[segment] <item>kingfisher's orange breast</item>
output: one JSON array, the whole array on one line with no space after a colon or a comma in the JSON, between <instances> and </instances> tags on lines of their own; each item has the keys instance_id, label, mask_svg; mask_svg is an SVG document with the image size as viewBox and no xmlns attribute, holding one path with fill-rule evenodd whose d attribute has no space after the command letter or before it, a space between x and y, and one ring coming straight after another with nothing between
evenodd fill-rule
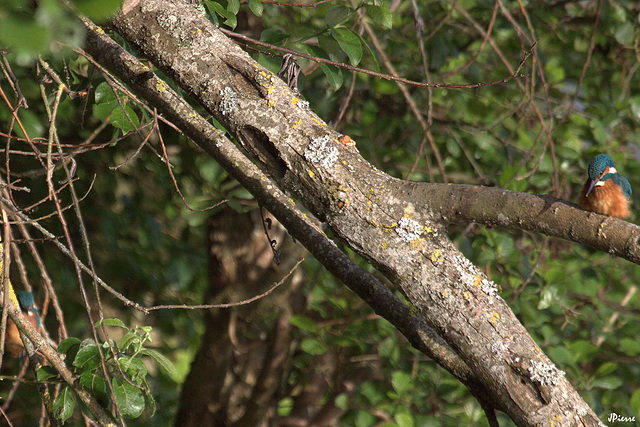
<instances>
[{"instance_id":1,"label":"kingfisher's orange breast","mask_svg":"<svg viewBox=\"0 0 640 427\"><path fill-rule=\"evenodd\" d=\"M584 197L591 181L589 180L585 183L582 190L578 201L581 208L601 214L617 218L626 218L630 215L629 204L630 202L624 193L621 187L613 183L611 179L604 181L604 185L594 187L588 197Z\"/></svg>"},{"instance_id":2,"label":"kingfisher's orange breast","mask_svg":"<svg viewBox=\"0 0 640 427\"><path fill-rule=\"evenodd\" d=\"M11 356L16 357L20 357L23 353L24 345L19 332L16 325L11 319L7 319L6 329L5 334L5 348ZM37 317L34 313L28 312L30 313L23 313L27 318L35 329L38 327L38 321Z\"/></svg>"}]
</instances>

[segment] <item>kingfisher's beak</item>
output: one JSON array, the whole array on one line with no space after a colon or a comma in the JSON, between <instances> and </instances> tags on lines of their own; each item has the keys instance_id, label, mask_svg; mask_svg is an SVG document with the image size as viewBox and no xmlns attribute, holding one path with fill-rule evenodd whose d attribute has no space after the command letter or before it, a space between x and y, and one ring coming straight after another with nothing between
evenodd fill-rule
<instances>
[{"instance_id":1,"label":"kingfisher's beak","mask_svg":"<svg viewBox=\"0 0 640 427\"><path fill-rule=\"evenodd\" d=\"M585 197L588 197L590 193L596 185L603 177L609 173L610 169L609 167L606 167L604 171L595 179L591 181L590 185L587 192L586 191Z\"/></svg>"},{"instance_id":2,"label":"kingfisher's beak","mask_svg":"<svg viewBox=\"0 0 640 427\"><path fill-rule=\"evenodd\" d=\"M585 195L585 197L588 197L590 193L598 182L599 182L599 177L598 179L592 180L587 191Z\"/></svg>"}]
</instances>

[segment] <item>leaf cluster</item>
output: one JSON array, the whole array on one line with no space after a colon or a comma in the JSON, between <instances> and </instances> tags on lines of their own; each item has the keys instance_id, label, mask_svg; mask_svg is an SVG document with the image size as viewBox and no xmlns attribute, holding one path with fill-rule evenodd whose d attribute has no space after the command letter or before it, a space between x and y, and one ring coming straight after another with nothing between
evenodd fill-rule
<instances>
[{"instance_id":1,"label":"leaf cluster","mask_svg":"<svg viewBox=\"0 0 640 427\"><path fill-rule=\"evenodd\" d=\"M151 339L152 328L147 326L143 327L129 328L118 318L109 318L97 323L96 327L110 326L123 329L124 335L117 342L111 339L98 345L93 339L81 340L75 337L67 338L59 344L58 351L65 356L67 367L74 373L80 386L91 393L106 409L115 404L122 415L128 418L139 418L147 407L152 416L157 408L147 380L149 374L144 358L150 358L174 379L177 374L171 362L158 351L147 347ZM55 399L53 405L56 416L63 422L72 417L75 409L74 394L67 385L63 385L61 391ZM59 374L51 366L42 366L37 373L37 380L43 382L55 380Z\"/></svg>"}]
</instances>

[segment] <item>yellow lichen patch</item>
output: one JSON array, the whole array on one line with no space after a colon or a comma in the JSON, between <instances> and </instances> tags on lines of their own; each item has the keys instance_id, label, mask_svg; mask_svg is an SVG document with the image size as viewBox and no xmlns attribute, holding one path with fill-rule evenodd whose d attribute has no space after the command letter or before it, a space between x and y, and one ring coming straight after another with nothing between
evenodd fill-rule
<instances>
[{"instance_id":1,"label":"yellow lichen patch","mask_svg":"<svg viewBox=\"0 0 640 427\"><path fill-rule=\"evenodd\" d=\"M482 281L481 277L478 275L477 274L474 278L474 282L473 285L479 289L481 289L481 285Z\"/></svg>"},{"instance_id":2,"label":"yellow lichen patch","mask_svg":"<svg viewBox=\"0 0 640 427\"><path fill-rule=\"evenodd\" d=\"M414 214L415 213L415 209L413 205L410 202L404 209L404 216L407 217Z\"/></svg>"},{"instance_id":3,"label":"yellow lichen patch","mask_svg":"<svg viewBox=\"0 0 640 427\"><path fill-rule=\"evenodd\" d=\"M322 121L318 119L317 119L314 117L310 118L315 122L321 125L326 126L326 124Z\"/></svg>"},{"instance_id":4,"label":"yellow lichen patch","mask_svg":"<svg viewBox=\"0 0 640 427\"><path fill-rule=\"evenodd\" d=\"M440 294L441 298L445 299L449 296L449 292L447 291L441 291Z\"/></svg>"},{"instance_id":5,"label":"yellow lichen patch","mask_svg":"<svg viewBox=\"0 0 640 427\"><path fill-rule=\"evenodd\" d=\"M293 127L295 129L303 122L301 121L303 120L299 119L295 121Z\"/></svg>"},{"instance_id":6,"label":"yellow lichen patch","mask_svg":"<svg viewBox=\"0 0 640 427\"><path fill-rule=\"evenodd\" d=\"M268 105L268 107L274 107L276 105L276 101L272 98L269 98Z\"/></svg>"},{"instance_id":7,"label":"yellow lichen patch","mask_svg":"<svg viewBox=\"0 0 640 427\"><path fill-rule=\"evenodd\" d=\"M428 234L430 234L434 231L433 230L431 227L427 226L424 226L426 227L423 227L423 231Z\"/></svg>"},{"instance_id":8,"label":"yellow lichen patch","mask_svg":"<svg viewBox=\"0 0 640 427\"><path fill-rule=\"evenodd\" d=\"M381 248L383 249L387 249L388 247L388 242L384 241L381 244Z\"/></svg>"},{"instance_id":9,"label":"yellow lichen patch","mask_svg":"<svg viewBox=\"0 0 640 427\"><path fill-rule=\"evenodd\" d=\"M297 106L299 100L300 99L296 97L292 97L291 102L293 106Z\"/></svg>"},{"instance_id":10,"label":"yellow lichen patch","mask_svg":"<svg viewBox=\"0 0 640 427\"><path fill-rule=\"evenodd\" d=\"M492 311L491 316L489 320L491 322L495 324L496 323L500 320L501 316L497 313L498 312Z\"/></svg>"},{"instance_id":11,"label":"yellow lichen patch","mask_svg":"<svg viewBox=\"0 0 640 427\"><path fill-rule=\"evenodd\" d=\"M314 177L315 175L315 173L313 171L309 170L307 170L307 172L309 176L310 177Z\"/></svg>"},{"instance_id":12,"label":"yellow lichen patch","mask_svg":"<svg viewBox=\"0 0 640 427\"><path fill-rule=\"evenodd\" d=\"M464 299L468 301L472 299L473 298L473 294L472 293L468 291L464 291L463 294L462 293Z\"/></svg>"},{"instance_id":13,"label":"yellow lichen patch","mask_svg":"<svg viewBox=\"0 0 640 427\"><path fill-rule=\"evenodd\" d=\"M441 249L437 249L430 253L430 259L432 263L441 262L443 262L442 258L441 260L441 256L442 252Z\"/></svg>"},{"instance_id":14,"label":"yellow lichen patch","mask_svg":"<svg viewBox=\"0 0 640 427\"><path fill-rule=\"evenodd\" d=\"M554 426L556 421L558 422L562 420L562 417L560 415L556 415L552 418L554 419L550 419L550 425L553 426Z\"/></svg>"},{"instance_id":15,"label":"yellow lichen patch","mask_svg":"<svg viewBox=\"0 0 640 427\"><path fill-rule=\"evenodd\" d=\"M191 111L190 113L189 111L188 117L193 118L197 116L197 114L195 112Z\"/></svg>"},{"instance_id":16,"label":"yellow lichen patch","mask_svg":"<svg viewBox=\"0 0 640 427\"><path fill-rule=\"evenodd\" d=\"M424 240L420 238L416 238L410 241L411 245L414 248L422 248L424 244Z\"/></svg>"},{"instance_id":17,"label":"yellow lichen patch","mask_svg":"<svg viewBox=\"0 0 640 427\"><path fill-rule=\"evenodd\" d=\"M166 91L166 84L162 81L158 81L156 84L156 90L160 91L158 92L162 92Z\"/></svg>"}]
</instances>

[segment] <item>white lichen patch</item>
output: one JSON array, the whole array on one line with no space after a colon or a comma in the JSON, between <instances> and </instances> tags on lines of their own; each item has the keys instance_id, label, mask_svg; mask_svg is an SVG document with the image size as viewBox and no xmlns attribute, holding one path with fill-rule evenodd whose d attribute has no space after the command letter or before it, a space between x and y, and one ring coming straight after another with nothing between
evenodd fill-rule
<instances>
[{"instance_id":1,"label":"white lichen patch","mask_svg":"<svg viewBox=\"0 0 640 427\"><path fill-rule=\"evenodd\" d=\"M494 354L496 358L501 360L504 359L509 352L509 342L506 341L508 340L503 339L499 339L499 340L493 343L491 347L491 350L493 354Z\"/></svg>"},{"instance_id":2,"label":"white lichen patch","mask_svg":"<svg viewBox=\"0 0 640 427\"><path fill-rule=\"evenodd\" d=\"M528 369L530 379L543 385L549 385L554 386L558 384L561 378L565 377L565 372L557 369L555 365L532 360Z\"/></svg>"},{"instance_id":3,"label":"white lichen patch","mask_svg":"<svg viewBox=\"0 0 640 427\"><path fill-rule=\"evenodd\" d=\"M309 107L309 102L305 100L299 99L296 104L297 108L303 110L307 110Z\"/></svg>"},{"instance_id":4,"label":"white lichen patch","mask_svg":"<svg viewBox=\"0 0 640 427\"><path fill-rule=\"evenodd\" d=\"M406 242L410 242L417 239L421 236L423 230L421 225L416 221L406 216L403 216L398 223L394 231L399 235L402 240Z\"/></svg>"},{"instance_id":5,"label":"white lichen patch","mask_svg":"<svg viewBox=\"0 0 640 427\"><path fill-rule=\"evenodd\" d=\"M221 100L220 107L221 112L224 116L236 110L237 109L238 95L231 87L227 86L220 91Z\"/></svg>"},{"instance_id":6,"label":"white lichen patch","mask_svg":"<svg viewBox=\"0 0 640 427\"><path fill-rule=\"evenodd\" d=\"M497 297L499 294L498 289L495 283L487 279L469 260L462 256L456 256L455 258L460 267L460 269L462 276L461 278L464 284L473 291L481 290L484 293L489 296Z\"/></svg>"},{"instance_id":7,"label":"white lichen patch","mask_svg":"<svg viewBox=\"0 0 640 427\"><path fill-rule=\"evenodd\" d=\"M303 157L308 161L315 163L318 163L323 167L328 169L338 160L338 148L331 144L331 138L327 135L324 136L313 138L306 150Z\"/></svg>"}]
</instances>

